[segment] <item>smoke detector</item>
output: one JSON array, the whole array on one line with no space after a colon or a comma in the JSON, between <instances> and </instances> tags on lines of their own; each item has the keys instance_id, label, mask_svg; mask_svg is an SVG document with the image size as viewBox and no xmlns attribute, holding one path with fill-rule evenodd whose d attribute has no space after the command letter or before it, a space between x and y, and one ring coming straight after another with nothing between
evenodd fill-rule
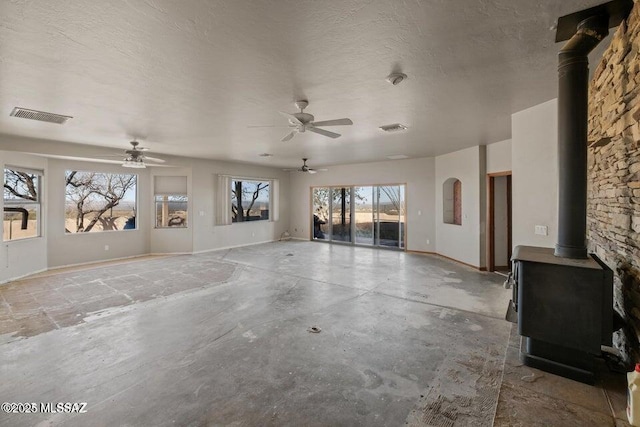
<instances>
[{"instance_id":1,"label":"smoke detector","mask_svg":"<svg viewBox=\"0 0 640 427\"><path fill-rule=\"evenodd\" d=\"M408 129L407 126L397 123L393 124L381 126L378 128L386 132L396 132L403 131L407 129Z\"/></svg>"},{"instance_id":2,"label":"smoke detector","mask_svg":"<svg viewBox=\"0 0 640 427\"><path fill-rule=\"evenodd\" d=\"M387 75L386 81L392 84L393 85L397 85L399 84L406 79L407 79L407 75L402 73L393 73L388 76Z\"/></svg>"},{"instance_id":3,"label":"smoke detector","mask_svg":"<svg viewBox=\"0 0 640 427\"><path fill-rule=\"evenodd\" d=\"M62 124L74 117L70 116L62 115L35 110L28 109L19 107L16 107L11 111L10 116L51 123Z\"/></svg>"}]
</instances>

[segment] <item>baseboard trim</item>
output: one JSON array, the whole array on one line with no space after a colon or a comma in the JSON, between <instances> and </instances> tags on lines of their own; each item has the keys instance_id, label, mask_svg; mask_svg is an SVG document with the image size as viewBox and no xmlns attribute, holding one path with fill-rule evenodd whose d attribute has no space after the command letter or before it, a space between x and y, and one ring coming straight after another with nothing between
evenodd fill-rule
<instances>
[{"instance_id":1,"label":"baseboard trim","mask_svg":"<svg viewBox=\"0 0 640 427\"><path fill-rule=\"evenodd\" d=\"M422 255L439 255L435 252L429 251L427 251L409 250L406 250L407 253Z\"/></svg>"},{"instance_id":2,"label":"baseboard trim","mask_svg":"<svg viewBox=\"0 0 640 427\"><path fill-rule=\"evenodd\" d=\"M278 242L279 240L280 239L275 239L273 240L268 240L238 245L235 245L223 247L208 249L197 251L192 252L191 254L199 254L217 251L221 250L225 250L237 248L250 246L268 243Z\"/></svg>"},{"instance_id":3,"label":"baseboard trim","mask_svg":"<svg viewBox=\"0 0 640 427\"><path fill-rule=\"evenodd\" d=\"M11 278L5 279L1 281L0 280L0 285L3 285L7 283L20 280L27 277L45 272L49 271L47 270L49 269L45 268L30 273L18 276Z\"/></svg>"},{"instance_id":4,"label":"baseboard trim","mask_svg":"<svg viewBox=\"0 0 640 427\"><path fill-rule=\"evenodd\" d=\"M445 255L435 252L409 250L406 252L411 253L423 255L431 255L441 257L450 261L452 261L463 265L474 269L480 271L487 271L486 267L481 267L473 265Z\"/></svg>"}]
</instances>

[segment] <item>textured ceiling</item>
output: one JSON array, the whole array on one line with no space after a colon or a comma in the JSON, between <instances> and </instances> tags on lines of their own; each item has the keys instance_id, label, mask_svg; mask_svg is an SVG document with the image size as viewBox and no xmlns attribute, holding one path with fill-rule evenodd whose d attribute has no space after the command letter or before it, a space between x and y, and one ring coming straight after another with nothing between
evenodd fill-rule
<instances>
[{"instance_id":1,"label":"textured ceiling","mask_svg":"<svg viewBox=\"0 0 640 427\"><path fill-rule=\"evenodd\" d=\"M0 133L125 148L132 136L139 136L155 153L230 160L278 166L297 166L301 157L309 157L314 166L383 160L389 155L430 156L510 138L510 114L556 97L556 46L551 28L556 18L603 1L555 0L387 0L136 0L114 1L76 0L55 1L3 0L0 4ZM309 99L307 111L320 120L350 117L354 126L328 128L344 134L337 141L308 132L286 143L280 142L288 129L246 127L250 125L287 125L278 111L295 112L295 99ZM73 120L62 126L8 117L15 105L73 116ZM409 126L409 131L391 134L382 133L377 126L398 122ZM410 78L396 87L384 80L394 70L405 72ZM275 155L269 159L257 156L264 151Z\"/></svg>"}]
</instances>

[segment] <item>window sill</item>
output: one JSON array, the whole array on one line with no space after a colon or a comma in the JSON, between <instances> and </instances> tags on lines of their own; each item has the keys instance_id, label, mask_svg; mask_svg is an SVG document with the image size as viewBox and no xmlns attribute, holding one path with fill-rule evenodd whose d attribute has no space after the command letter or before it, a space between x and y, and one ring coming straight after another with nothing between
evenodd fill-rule
<instances>
[{"instance_id":1,"label":"window sill","mask_svg":"<svg viewBox=\"0 0 640 427\"><path fill-rule=\"evenodd\" d=\"M28 237L19 239L5 240L2 241L3 244L10 244L18 242L31 241L43 238L43 236L34 236L32 237Z\"/></svg>"}]
</instances>

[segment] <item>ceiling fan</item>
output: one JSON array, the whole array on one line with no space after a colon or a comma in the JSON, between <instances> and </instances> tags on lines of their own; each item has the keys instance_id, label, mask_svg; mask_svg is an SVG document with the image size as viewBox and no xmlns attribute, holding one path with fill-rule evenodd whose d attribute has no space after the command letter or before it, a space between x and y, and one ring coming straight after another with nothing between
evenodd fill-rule
<instances>
[{"instance_id":1,"label":"ceiling fan","mask_svg":"<svg viewBox=\"0 0 640 427\"><path fill-rule=\"evenodd\" d=\"M318 172L323 172L329 170L327 169L314 169L309 167L306 163L308 159L306 158L302 158L303 162L303 164L300 168L296 169L282 169L285 171L294 171L312 174L314 174Z\"/></svg>"},{"instance_id":2,"label":"ceiling fan","mask_svg":"<svg viewBox=\"0 0 640 427\"><path fill-rule=\"evenodd\" d=\"M134 140L130 142L132 148L125 151L125 156L123 160L122 167L133 168L146 168L146 161L156 163L165 163L165 160L153 157L146 156L144 153L150 149L144 147L140 147L138 141ZM109 155L108 157L121 157L118 155Z\"/></svg>"},{"instance_id":3,"label":"ceiling fan","mask_svg":"<svg viewBox=\"0 0 640 427\"><path fill-rule=\"evenodd\" d=\"M292 128L291 132L281 139L282 142L286 142L290 140L298 133L303 133L307 131L313 132L330 138L337 138L341 136L340 134L322 129L318 127L351 125L354 124L350 119L346 118L322 121L314 122L314 115L302 112L308 105L308 101L305 100L295 101L295 105L301 112L291 114L283 112L278 112L283 116L288 119L289 123L287 127ZM275 126L248 126L253 128L262 127L277 127Z\"/></svg>"}]
</instances>

